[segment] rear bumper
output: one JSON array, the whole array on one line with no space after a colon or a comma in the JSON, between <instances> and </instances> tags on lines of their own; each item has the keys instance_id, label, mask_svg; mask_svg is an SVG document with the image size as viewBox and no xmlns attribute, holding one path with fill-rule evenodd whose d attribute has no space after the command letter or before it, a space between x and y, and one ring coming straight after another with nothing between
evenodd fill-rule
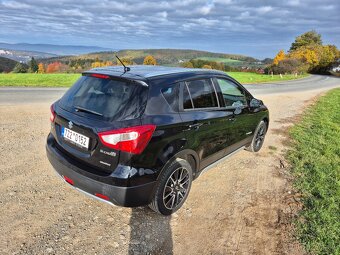
<instances>
[{"instance_id":1,"label":"rear bumper","mask_svg":"<svg viewBox=\"0 0 340 255\"><path fill-rule=\"evenodd\" d=\"M64 181L65 177L73 181L72 186L77 189L87 194L104 202L119 206L132 207L147 205L151 202L154 192L156 181L146 183L146 184L135 186L125 187L108 184L108 178L114 178L110 176L102 177L100 178L105 178L105 182L101 182L98 176L96 179L80 174L85 171L72 164L71 164L53 144L47 142L46 149L47 156L50 162L57 173ZM105 200L96 196L96 194L101 194L109 198ZM71 185L70 183L65 181L65 182Z\"/></svg>"}]
</instances>

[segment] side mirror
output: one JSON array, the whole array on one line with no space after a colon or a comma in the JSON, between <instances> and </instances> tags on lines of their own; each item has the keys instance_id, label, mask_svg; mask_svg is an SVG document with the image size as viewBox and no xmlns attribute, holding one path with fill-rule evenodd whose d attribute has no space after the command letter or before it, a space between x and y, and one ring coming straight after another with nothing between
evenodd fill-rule
<instances>
[{"instance_id":1,"label":"side mirror","mask_svg":"<svg viewBox=\"0 0 340 255\"><path fill-rule=\"evenodd\" d=\"M263 105L263 102L260 100L253 98L250 102L250 107L253 108L257 108Z\"/></svg>"}]
</instances>

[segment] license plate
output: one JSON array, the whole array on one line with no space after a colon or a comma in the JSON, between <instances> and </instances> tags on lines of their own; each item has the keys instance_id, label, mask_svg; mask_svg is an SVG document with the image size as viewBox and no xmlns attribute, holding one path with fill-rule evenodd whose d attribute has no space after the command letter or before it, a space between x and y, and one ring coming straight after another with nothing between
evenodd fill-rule
<instances>
[{"instance_id":1,"label":"license plate","mask_svg":"<svg viewBox=\"0 0 340 255\"><path fill-rule=\"evenodd\" d=\"M62 126L61 133L62 137L65 139L78 146L88 149L89 143L89 138L83 135L73 131L67 128L63 127Z\"/></svg>"}]
</instances>

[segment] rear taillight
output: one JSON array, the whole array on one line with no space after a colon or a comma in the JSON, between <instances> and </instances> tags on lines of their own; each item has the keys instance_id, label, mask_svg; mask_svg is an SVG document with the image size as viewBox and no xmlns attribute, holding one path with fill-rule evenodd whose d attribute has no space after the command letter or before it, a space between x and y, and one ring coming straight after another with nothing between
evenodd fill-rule
<instances>
[{"instance_id":1,"label":"rear taillight","mask_svg":"<svg viewBox=\"0 0 340 255\"><path fill-rule=\"evenodd\" d=\"M50 108L51 113L50 114L50 121L53 122L54 122L56 114L55 113L53 105L51 105Z\"/></svg>"},{"instance_id":2,"label":"rear taillight","mask_svg":"<svg viewBox=\"0 0 340 255\"><path fill-rule=\"evenodd\" d=\"M135 154L141 154L149 142L156 127L155 125L144 125L142 126L138 126L120 129L110 131L102 132L98 134L101 141L105 146L112 148L117 150L124 151Z\"/></svg>"}]
</instances>

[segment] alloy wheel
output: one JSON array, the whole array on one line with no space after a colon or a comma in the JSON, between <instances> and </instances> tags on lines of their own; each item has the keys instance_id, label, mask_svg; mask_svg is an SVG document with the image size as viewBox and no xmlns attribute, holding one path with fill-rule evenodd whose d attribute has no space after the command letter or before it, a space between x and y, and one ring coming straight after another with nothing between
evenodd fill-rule
<instances>
[{"instance_id":1,"label":"alloy wheel","mask_svg":"<svg viewBox=\"0 0 340 255\"><path fill-rule=\"evenodd\" d=\"M256 135L255 142L256 149L257 148L259 148L262 144L264 140L266 131L265 126L266 125L262 125L258 131Z\"/></svg>"},{"instance_id":2,"label":"alloy wheel","mask_svg":"<svg viewBox=\"0 0 340 255\"><path fill-rule=\"evenodd\" d=\"M163 201L164 205L167 209L172 210L181 204L181 203L186 196L188 191L190 182L190 178L188 170L185 168L182 167L178 168L172 173L168 179L164 188L163 195Z\"/></svg>"}]
</instances>

